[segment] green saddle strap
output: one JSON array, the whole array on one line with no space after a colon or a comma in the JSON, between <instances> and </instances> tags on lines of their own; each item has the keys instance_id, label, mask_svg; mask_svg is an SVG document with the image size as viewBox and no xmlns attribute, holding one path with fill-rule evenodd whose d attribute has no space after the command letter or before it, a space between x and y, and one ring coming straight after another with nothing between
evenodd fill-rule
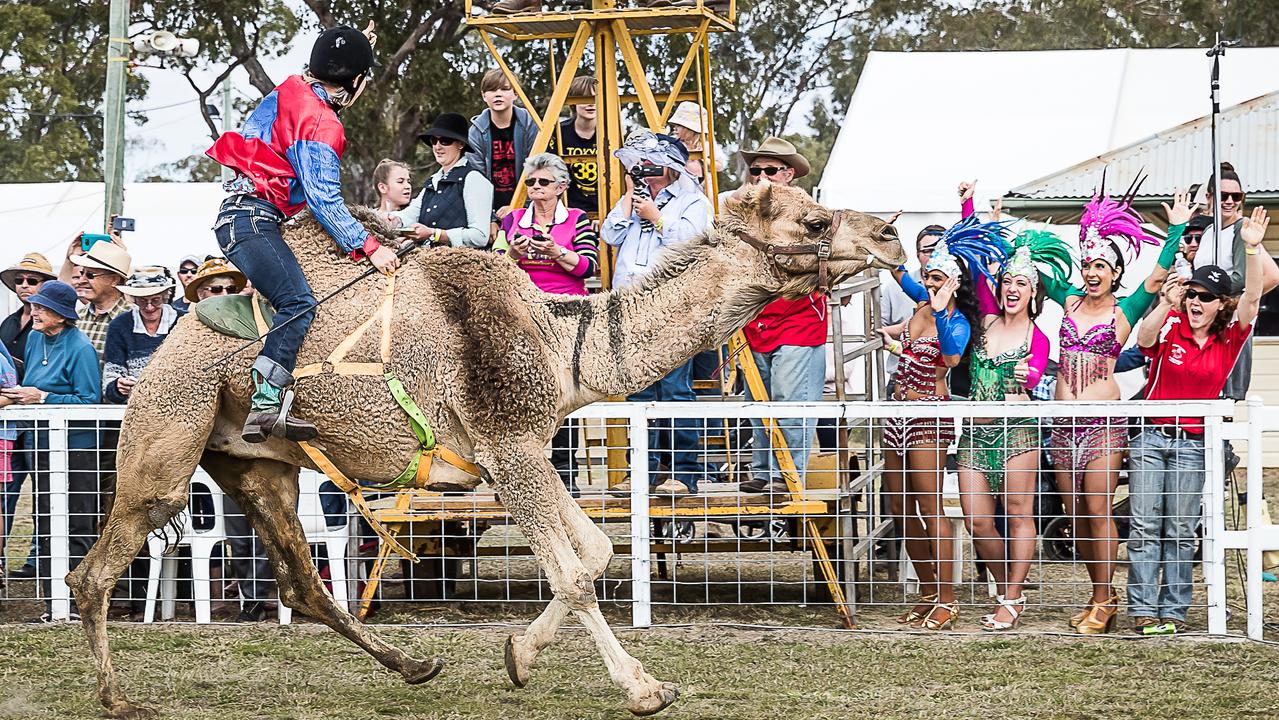
<instances>
[{"instance_id":1,"label":"green saddle strap","mask_svg":"<svg viewBox=\"0 0 1279 720\"><path fill-rule=\"evenodd\" d=\"M399 406L408 416L412 430L419 441L419 448L406 469L396 478L382 485L374 486L380 488L400 488L413 486L423 454L435 449L436 440L427 418L406 390L401 381L392 373L386 370L384 378L393 397Z\"/></svg>"}]
</instances>

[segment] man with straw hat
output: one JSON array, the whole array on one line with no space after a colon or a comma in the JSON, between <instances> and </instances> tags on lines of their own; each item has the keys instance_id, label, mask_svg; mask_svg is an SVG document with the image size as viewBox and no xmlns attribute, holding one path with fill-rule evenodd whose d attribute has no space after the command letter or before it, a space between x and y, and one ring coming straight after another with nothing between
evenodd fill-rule
<instances>
[{"instance_id":1,"label":"man with straw hat","mask_svg":"<svg viewBox=\"0 0 1279 720\"><path fill-rule=\"evenodd\" d=\"M13 358L17 367L19 381L21 382L26 341L31 328L31 307L28 301L31 296L37 293L44 282L56 278L50 263L45 256L39 253L28 253L16 264L0 272L0 281L16 295L21 303L21 307L0 323L0 340Z\"/></svg>"},{"instance_id":2,"label":"man with straw hat","mask_svg":"<svg viewBox=\"0 0 1279 720\"><path fill-rule=\"evenodd\" d=\"M112 242L96 242L86 253L70 256L70 262L83 268L81 280L77 286L77 293L86 305L79 312L78 327L90 341L101 359L105 346L107 329L111 321L133 308L118 288L131 273L131 255L121 246Z\"/></svg>"}]
</instances>

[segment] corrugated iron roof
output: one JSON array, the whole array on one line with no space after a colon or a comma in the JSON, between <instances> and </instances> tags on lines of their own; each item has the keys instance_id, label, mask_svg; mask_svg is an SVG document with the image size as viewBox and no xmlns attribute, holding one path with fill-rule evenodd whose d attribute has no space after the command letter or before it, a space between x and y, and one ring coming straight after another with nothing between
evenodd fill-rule
<instances>
[{"instance_id":1,"label":"corrugated iron roof","mask_svg":"<svg viewBox=\"0 0 1279 720\"><path fill-rule=\"evenodd\" d=\"M1105 168L1108 188L1114 193L1122 192L1139 173L1144 172L1147 176L1139 191L1140 196L1170 196L1175 190L1206 181L1211 172L1211 117L1205 116L1182 124L1010 190L1007 197L1033 199L1088 198L1099 185ZM1244 190L1250 193L1279 191L1279 92L1272 92L1223 110L1219 122L1220 158L1233 164L1243 180Z\"/></svg>"}]
</instances>

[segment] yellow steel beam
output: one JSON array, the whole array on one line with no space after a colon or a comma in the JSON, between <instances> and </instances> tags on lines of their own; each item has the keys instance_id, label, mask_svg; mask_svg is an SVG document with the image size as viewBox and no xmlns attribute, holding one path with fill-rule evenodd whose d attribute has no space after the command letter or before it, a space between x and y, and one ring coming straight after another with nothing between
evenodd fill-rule
<instances>
[{"instance_id":1,"label":"yellow steel beam","mask_svg":"<svg viewBox=\"0 0 1279 720\"><path fill-rule=\"evenodd\" d=\"M653 132L662 132L662 121L651 89L648 83L645 71L639 59L636 49L625 22L621 20L614 20L613 26L619 50L626 65L648 125Z\"/></svg>"},{"instance_id":2,"label":"yellow steel beam","mask_svg":"<svg viewBox=\"0 0 1279 720\"><path fill-rule=\"evenodd\" d=\"M706 113L708 129L707 146L705 151L707 160L704 164L705 185L709 193L713 209L719 213L719 198L718 175L716 159L717 148L714 139L715 135L714 122L716 117L711 80L709 44L709 35L703 34L700 42L702 59L698 69L698 92L701 97L699 103Z\"/></svg>"},{"instance_id":3,"label":"yellow steel beam","mask_svg":"<svg viewBox=\"0 0 1279 720\"><path fill-rule=\"evenodd\" d=\"M515 73L511 70L494 44L488 32L481 28L477 28L477 32L480 36L525 108L531 115L535 123L540 126L542 122L535 107L530 101Z\"/></svg>"},{"instance_id":4,"label":"yellow steel beam","mask_svg":"<svg viewBox=\"0 0 1279 720\"><path fill-rule=\"evenodd\" d=\"M560 72L550 100L543 115L544 120L538 122L539 131L529 152L530 157L545 151L549 145L550 139L558 125L559 119L570 86L580 64L588 41L591 35L591 27L589 23L581 22L563 67ZM519 182L518 180L510 207L521 207L526 197L524 182L525 173L521 167Z\"/></svg>"},{"instance_id":5,"label":"yellow steel beam","mask_svg":"<svg viewBox=\"0 0 1279 720\"><path fill-rule=\"evenodd\" d=\"M661 113L661 124L666 125L676 105L680 100L681 91L690 69L699 56L702 41L705 37L709 26L709 20L704 20L698 30L675 78Z\"/></svg>"}]
</instances>

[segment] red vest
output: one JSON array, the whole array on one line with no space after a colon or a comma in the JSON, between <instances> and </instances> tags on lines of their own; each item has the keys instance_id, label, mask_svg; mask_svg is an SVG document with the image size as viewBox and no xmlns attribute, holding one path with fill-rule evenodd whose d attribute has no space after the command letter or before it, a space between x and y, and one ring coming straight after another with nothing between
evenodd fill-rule
<instances>
[{"instance_id":1,"label":"red vest","mask_svg":"<svg viewBox=\"0 0 1279 720\"><path fill-rule=\"evenodd\" d=\"M751 350L762 353L770 352L783 345L814 347L825 345L827 337L827 318L826 297L816 292L806 297L794 300L778 299L766 305L758 317L751 321L743 330Z\"/></svg>"}]
</instances>

